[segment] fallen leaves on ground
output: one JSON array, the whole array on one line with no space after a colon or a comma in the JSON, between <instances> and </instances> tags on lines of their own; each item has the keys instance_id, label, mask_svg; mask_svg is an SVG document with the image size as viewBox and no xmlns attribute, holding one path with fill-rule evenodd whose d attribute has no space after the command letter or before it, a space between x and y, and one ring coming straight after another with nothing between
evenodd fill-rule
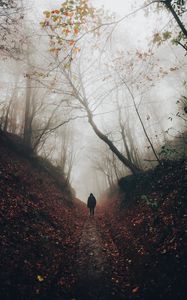
<instances>
[{"instance_id":1,"label":"fallen leaves on ground","mask_svg":"<svg viewBox=\"0 0 187 300\"><path fill-rule=\"evenodd\" d=\"M63 295L69 294L72 287L75 283L76 271L75 267L76 259L76 250L78 246L86 214L85 205L76 199L73 202L67 198L67 193L62 191L56 184L53 178L41 168L34 166L31 162L14 151L1 139L0 148L0 237L1 242L0 255L0 268L4 271L0 273L0 292L2 299L37 299L43 299L47 295L52 295L57 299Z\"/></svg>"},{"instance_id":2,"label":"fallen leaves on ground","mask_svg":"<svg viewBox=\"0 0 187 300\"><path fill-rule=\"evenodd\" d=\"M112 281L116 283L116 290L118 295L122 295L126 299L142 299L146 300L155 299L185 299L186 293L186 285L185 280L187 273L186 250L185 246L186 220L187 212L185 198L186 198L185 191L186 182L185 171L185 163L181 161L179 162L172 162L172 167L169 163L164 170L156 169L150 179L150 187L145 189L143 182L139 182L135 188L135 194L134 199L127 199L124 193L118 191L111 196L108 194L101 205L99 215L103 239L106 239L107 246L110 250L111 263L114 270L114 275ZM156 209L141 199L141 195L145 195L145 190L147 199L154 199L158 204L158 209ZM110 243L114 243L119 254L116 257L116 252ZM132 200L132 204L127 203Z\"/></svg>"},{"instance_id":3,"label":"fallen leaves on ground","mask_svg":"<svg viewBox=\"0 0 187 300\"><path fill-rule=\"evenodd\" d=\"M77 269L78 251L87 213L85 205L76 199L70 201L68 191L60 189L53 178L46 172L32 163L29 159L23 157L12 149L4 140L0 140L0 238L1 242L0 255L0 267L3 271L0 275L0 292L2 299L56 299L75 299L80 300L75 293L77 281ZM186 268L187 268L185 247L186 221L185 187L184 162L174 162L165 167L156 169L147 175L146 184L142 181L138 182L134 189L132 205L125 205L132 199L122 192L109 193L96 212L96 225L101 242L100 249L107 260L109 276L108 286L112 289L111 299L136 299L151 300L158 299L169 300L173 299L184 300L186 289ZM90 257L94 259L94 251L90 251ZM82 257L87 255L86 250ZM102 287L102 277L100 283Z\"/></svg>"}]
</instances>

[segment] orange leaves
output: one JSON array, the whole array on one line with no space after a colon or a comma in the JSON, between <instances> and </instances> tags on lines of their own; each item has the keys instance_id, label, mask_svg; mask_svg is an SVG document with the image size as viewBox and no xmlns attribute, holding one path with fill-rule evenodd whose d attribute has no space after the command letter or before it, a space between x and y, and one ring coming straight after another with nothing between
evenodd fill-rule
<instances>
[{"instance_id":1,"label":"orange leaves","mask_svg":"<svg viewBox=\"0 0 187 300\"><path fill-rule=\"evenodd\" d=\"M45 17L44 21L40 22L41 28L46 28L53 33L52 36L52 40L50 37L50 43L53 42L54 46L50 51L57 55L59 54L58 48L62 49L61 53L65 58L69 57L68 53L72 50L74 56L71 60L76 57L75 56L81 49L78 47L73 49L75 42L75 37L78 41L81 33L88 31L88 27L95 25L96 21L100 19L97 16L99 13L90 5L88 0L68 0L62 3L60 9L54 9L50 11L44 11L43 13ZM65 59L65 64L67 64L67 59Z\"/></svg>"},{"instance_id":2,"label":"orange leaves","mask_svg":"<svg viewBox=\"0 0 187 300\"><path fill-rule=\"evenodd\" d=\"M71 33L71 30L70 29L66 29L65 32L67 36L69 33Z\"/></svg>"},{"instance_id":3,"label":"orange leaves","mask_svg":"<svg viewBox=\"0 0 187 300\"><path fill-rule=\"evenodd\" d=\"M52 48L51 47L50 52L56 55L57 56L61 50L61 48Z\"/></svg>"},{"instance_id":4,"label":"orange leaves","mask_svg":"<svg viewBox=\"0 0 187 300\"><path fill-rule=\"evenodd\" d=\"M78 28L74 28L74 33L76 36L79 32Z\"/></svg>"},{"instance_id":5,"label":"orange leaves","mask_svg":"<svg viewBox=\"0 0 187 300\"><path fill-rule=\"evenodd\" d=\"M60 10L55 9L57 10L52 10L51 13L54 14L60 14Z\"/></svg>"},{"instance_id":6,"label":"orange leaves","mask_svg":"<svg viewBox=\"0 0 187 300\"><path fill-rule=\"evenodd\" d=\"M78 47L74 47L76 48L73 48L73 52L76 53L80 52L82 50Z\"/></svg>"},{"instance_id":7,"label":"orange leaves","mask_svg":"<svg viewBox=\"0 0 187 300\"><path fill-rule=\"evenodd\" d=\"M75 40L70 40L69 43L70 46L74 46L75 44Z\"/></svg>"},{"instance_id":8,"label":"orange leaves","mask_svg":"<svg viewBox=\"0 0 187 300\"><path fill-rule=\"evenodd\" d=\"M73 17L74 15L74 13L72 12L66 12L65 11L64 16L69 17Z\"/></svg>"}]
</instances>

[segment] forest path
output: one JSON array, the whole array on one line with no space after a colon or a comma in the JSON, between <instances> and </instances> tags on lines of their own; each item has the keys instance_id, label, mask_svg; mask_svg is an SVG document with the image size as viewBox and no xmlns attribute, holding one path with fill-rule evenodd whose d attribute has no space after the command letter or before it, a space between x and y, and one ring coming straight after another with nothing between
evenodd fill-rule
<instances>
[{"instance_id":1,"label":"forest path","mask_svg":"<svg viewBox=\"0 0 187 300\"><path fill-rule=\"evenodd\" d=\"M78 262L77 271L79 280L77 290L77 299L101 300L105 300L114 299L112 295L111 279L112 273L110 263L106 254L106 249L103 244L102 238L101 237L99 224L94 217L89 217L85 222L79 246L78 255Z\"/></svg>"}]
</instances>

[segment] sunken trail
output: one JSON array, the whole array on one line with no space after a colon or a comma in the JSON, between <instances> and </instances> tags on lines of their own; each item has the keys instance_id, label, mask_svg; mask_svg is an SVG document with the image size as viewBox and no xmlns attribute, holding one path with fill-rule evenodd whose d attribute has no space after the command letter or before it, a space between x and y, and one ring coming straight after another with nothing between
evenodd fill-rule
<instances>
[{"instance_id":1,"label":"sunken trail","mask_svg":"<svg viewBox=\"0 0 187 300\"><path fill-rule=\"evenodd\" d=\"M184 161L165 162L163 165L139 175L121 179L119 183L121 190L116 186L114 190L109 192L97 208L96 216L89 217L86 205L73 196L73 191L59 171L47 161L26 153L20 139L13 135L0 133L0 279L0 298L4 300L138 300L182 300L186 299L187 256L185 247L187 210L185 198L186 174L187 167Z\"/></svg>"},{"instance_id":2,"label":"sunken trail","mask_svg":"<svg viewBox=\"0 0 187 300\"><path fill-rule=\"evenodd\" d=\"M77 299L88 299L93 300L97 299L100 300L111 299L112 291L110 284L111 273L111 267L106 255L105 254L105 250L101 236L98 229L98 224L96 220L91 216L85 223L83 230L82 235L80 242L77 261L78 261L77 269L78 271L78 281L76 293Z\"/></svg>"}]
</instances>

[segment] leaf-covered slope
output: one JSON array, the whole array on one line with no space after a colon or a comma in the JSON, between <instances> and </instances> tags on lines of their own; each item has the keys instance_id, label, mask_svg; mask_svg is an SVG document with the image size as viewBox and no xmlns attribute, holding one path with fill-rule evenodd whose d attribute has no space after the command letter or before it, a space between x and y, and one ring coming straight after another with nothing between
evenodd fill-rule
<instances>
[{"instance_id":1,"label":"leaf-covered slope","mask_svg":"<svg viewBox=\"0 0 187 300\"><path fill-rule=\"evenodd\" d=\"M3 299L51 299L54 297L57 299L68 292L75 279L73 266L76 260L75 255L85 217L85 210L84 205L78 200L69 201L67 189L63 192L48 173L37 165L33 166L32 162L10 148L10 144L6 142L6 137L0 137L0 238L1 242L0 255L0 294Z\"/></svg>"},{"instance_id":2,"label":"leaf-covered slope","mask_svg":"<svg viewBox=\"0 0 187 300\"><path fill-rule=\"evenodd\" d=\"M123 191L116 191L102 203L102 210L104 214L103 230L111 235L116 245L119 252L119 256L115 257L114 262L118 266L117 271L113 276L113 280L116 284L116 293L121 294L126 299L163 299L165 300L178 299L182 300L186 298L187 252L186 254L185 240L187 220L186 193L186 176L185 163L181 161L179 162L169 162L163 167L158 167L154 170L145 174L137 180L133 178L128 178L121 180L121 186Z\"/></svg>"}]
</instances>

